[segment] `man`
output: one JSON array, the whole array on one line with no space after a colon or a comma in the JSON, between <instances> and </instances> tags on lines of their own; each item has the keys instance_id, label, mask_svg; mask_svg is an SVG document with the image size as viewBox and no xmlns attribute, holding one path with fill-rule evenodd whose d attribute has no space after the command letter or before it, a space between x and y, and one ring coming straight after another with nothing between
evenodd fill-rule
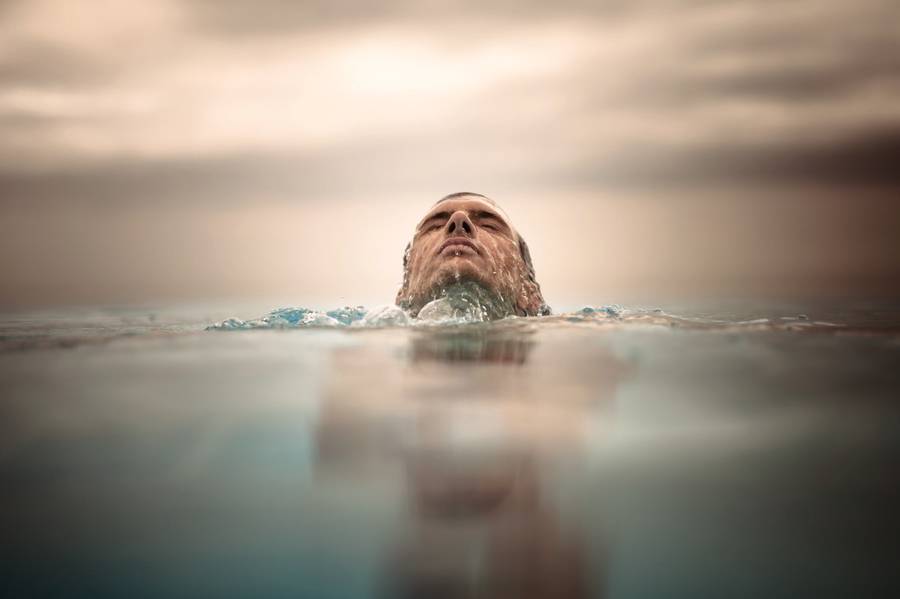
<instances>
[{"instance_id":1,"label":"man","mask_svg":"<svg viewBox=\"0 0 900 599\"><path fill-rule=\"evenodd\" d=\"M404 278L395 303L415 317L430 303L443 299L456 304L477 305L484 319L497 319L513 315L524 316L549 315L551 310L544 302L535 274L527 244L512 226L507 216L494 201L480 194L464 192L451 194L438 201L417 226L412 242L407 246L404 258Z\"/></svg>"}]
</instances>

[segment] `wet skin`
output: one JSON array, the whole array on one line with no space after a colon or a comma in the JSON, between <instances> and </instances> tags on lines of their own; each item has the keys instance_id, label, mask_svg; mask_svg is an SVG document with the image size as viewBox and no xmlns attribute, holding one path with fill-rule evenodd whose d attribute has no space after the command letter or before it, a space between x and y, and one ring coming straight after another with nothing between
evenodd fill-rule
<instances>
[{"instance_id":1,"label":"wet skin","mask_svg":"<svg viewBox=\"0 0 900 599\"><path fill-rule=\"evenodd\" d=\"M457 283L474 282L496 295L501 305L506 306L504 315L514 314L523 316L538 314L543 304L538 285L528 275L528 268L523 258L520 237L502 211L487 199L472 194L441 201L432 208L419 223L408 251L404 284L397 296L397 304L415 314L428 302L441 296L446 288Z\"/></svg>"}]
</instances>

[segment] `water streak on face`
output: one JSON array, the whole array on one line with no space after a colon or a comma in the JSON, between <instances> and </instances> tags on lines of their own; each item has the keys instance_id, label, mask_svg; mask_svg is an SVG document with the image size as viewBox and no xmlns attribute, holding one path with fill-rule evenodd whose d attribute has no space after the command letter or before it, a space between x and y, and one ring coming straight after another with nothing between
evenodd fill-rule
<instances>
[{"instance_id":1,"label":"water streak on face","mask_svg":"<svg viewBox=\"0 0 900 599\"><path fill-rule=\"evenodd\" d=\"M549 313L536 282L527 247L501 209L492 200L476 194L454 194L438 202L419 223L404 258L404 282L397 296L396 303L414 315L427 303L444 295L448 287L456 284L475 283L493 294L501 308L499 316L517 315L530 316Z\"/></svg>"}]
</instances>

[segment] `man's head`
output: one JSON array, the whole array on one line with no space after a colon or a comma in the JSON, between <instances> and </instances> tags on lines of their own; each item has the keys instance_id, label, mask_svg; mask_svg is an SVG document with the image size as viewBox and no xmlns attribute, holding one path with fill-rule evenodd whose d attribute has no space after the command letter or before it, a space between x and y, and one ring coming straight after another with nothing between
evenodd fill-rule
<instances>
[{"instance_id":1,"label":"man's head","mask_svg":"<svg viewBox=\"0 0 900 599\"><path fill-rule=\"evenodd\" d=\"M395 301L398 305L416 315L425 304L444 295L447 288L459 283L476 284L494 296L499 305L504 307L499 311L501 316L513 315L528 316L549 314L536 281L529 251L525 242L512 226L507 216L493 200L476 193L454 193L439 200L418 224L412 241L407 247L404 259L404 281Z\"/></svg>"}]
</instances>

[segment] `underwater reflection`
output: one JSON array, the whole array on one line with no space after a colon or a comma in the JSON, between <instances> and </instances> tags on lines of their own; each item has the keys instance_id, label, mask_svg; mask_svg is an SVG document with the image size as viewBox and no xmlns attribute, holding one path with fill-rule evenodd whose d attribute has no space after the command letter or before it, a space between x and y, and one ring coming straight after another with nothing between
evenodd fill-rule
<instances>
[{"instance_id":1,"label":"underwater reflection","mask_svg":"<svg viewBox=\"0 0 900 599\"><path fill-rule=\"evenodd\" d=\"M517 331L513 333L498 333L489 329L472 327L472 330L454 331L424 332L413 337L411 344L411 360L415 362L426 361L449 362L479 362L517 364L521 365L525 364L534 345L533 331Z\"/></svg>"},{"instance_id":2,"label":"underwater reflection","mask_svg":"<svg viewBox=\"0 0 900 599\"><path fill-rule=\"evenodd\" d=\"M524 453L517 455L482 455L459 460L448 451L435 455L413 455L408 470L408 481L413 504L408 531L398 542L385 570L384 597L583 597L588 596L586 562L582 540L573 532L564 529L556 508L543 491L540 468L535 457Z\"/></svg>"},{"instance_id":3,"label":"underwater reflection","mask_svg":"<svg viewBox=\"0 0 900 599\"><path fill-rule=\"evenodd\" d=\"M367 346L344 348L336 353L334 366L348 375L333 378L325 394L317 435L316 474L362 481L393 478L406 491L402 526L383 556L379 587L384 597L511 597L526 598L602 596L606 577L595 555L607 553L594 537L589 550L579 532L579 522L569 522L558 500L558 473L579 471L584 465L586 435L590 421L607 419L617 384L626 369L612 353L596 345L580 359L541 353L541 368L520 368L540 346L536 335L526 330L506 331L468 327L459 330L424 332L409 339L407 366L399 373L390 355Z\"/></svg>"}]
</instances>

